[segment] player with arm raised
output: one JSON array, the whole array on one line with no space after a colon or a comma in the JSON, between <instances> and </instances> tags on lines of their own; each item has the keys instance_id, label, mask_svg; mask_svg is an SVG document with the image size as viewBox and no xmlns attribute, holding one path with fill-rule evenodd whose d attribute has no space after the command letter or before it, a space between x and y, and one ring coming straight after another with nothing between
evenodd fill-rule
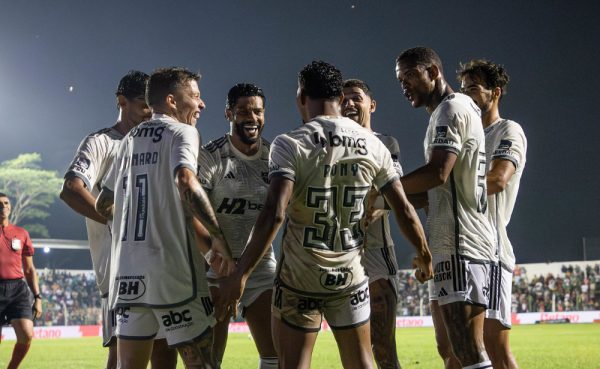
<instances>
[{"instance_id":1,"label":"player with arm raised","mask_svg":"<svg viewBox=\"0 0 600 369\"><path fill-rule=\"evenodd\" d=\"M111 165L121 139L133 128L143 121L149 119L151 115L144 96L148 75L139 71L131 71L120 79L116 94L119 117L113 126L92 133L83 139L73 160L66 171L64 184L59 197L71 208L85 217L87 232L96 280L101 294L102 314L103 346L108 347L109 351L106 368L113 369L117 367L117 354L116 339L114 335L115 319L113 310L109 308L108 300L111 235L107 219L98 213L93 206L100 191L102 181ZM157 339L154 344L151 363L153 369L175 369L177 360L177 351L168 348L165 339Z\"/></svg>"},{"instance_id":2,"label":"player with arm raised","mask_svg":"<svg viewBox=\"0 0 600 369\"><path fill-rule=\"evenodd\" d=\"M146 90L146 99L153 113L152 119L131 130L123 139L114 162L104 182L96 203L96 209L107 218L114 212L109 295L111 306L117 310L117 342L120 369L141 369L146 367L152 348L152 340L160 329L164 330L168 345L177 348L187 368L215 368L211 352L213 317L213 307L209 294L204 267L204 260L196 245L196 238L192 224L193 217L197 217L212 236L212 249L224 256L226 270L233 266L230 252L208 200L196 177L200 138L195 125L205 104L201 99L197 81L200 76L183 68L166 68L157 70L150 76Z\"/></svg>"},{"instance_id":3,"label":"player with arm raised","mask_svg":"<svg viewBox=\"0 0 600 369\"><path fill-rule=\"evenodd\" d=\"M295 130L278 136L271 145L270 162L270 182L266 201L234 275L224 280L217 310L219 316L236 303L251 272L267 250L287 215L282 243L282 251L273 294L273 338L277 351L281 368L310 368L312 351L324 316L334 333L344 368L373 368L369 324L370 309L368 280L361 261L364 232L360 222L364 213L364 198L372 185L382 191L395 213L401 229L417 250L418 279L423 280L431 277L430 255L419 219L404 195L388 150L370 131L341 116L342 90L342 75L333 65L317 60L306 66L299 74L296 102L304 124Z\"/></svg>"},{"instance_id":4,"label":"player with arm raised","mask_svg":"<svg viewBox=\"0 0 600 369\"><path fill-rule=\"evenodd\" d=\"M373 351L376 363L380 369L399 369L400 365L397 354L395 337L396 325L396 308L398 300L398 279L397 272L398 268L393 240L390 233L389 212L381 207L377 209L375 203L381 197L375 189L371 189L367 197L366 212L367 225L365 239L363 262L369 278L369 288L371 303L371 336ZM344 98L342 105L342 115L353 120L362 126L372 131L371 124L371 115L375 112L376 106L372 91L365 82L357 79L344 80L343 90ZM390 151L392 161L398 175L402 176L402 169L399 162L400 150L397 140L389 135L373 132Z\"/></svg>"},{"instance_id":5,"label":"player with arm raised","mask_svg":"<svg viewBox=\"0 0 600 369\"><path fill-rule=\"evenodd\" d=\"M225 115L230 124L230 131L222 137L207 144L200 151L198 177L210 200L221 228L235 258L239 258L245 246L257 217L263 206L268 186L268 176L269 144L261 135L265 122L265 97L262 89L252 84L240 83L232 87L228 92ZM276 268L274 253L271 246L249 278L244 293L240 301L242 315L247 321L260 357L259 369L277 369L278 362L271 335L271 313L270 306L273 282ZM226 347L230 314L215 325L213 350L219 367ZM208 273L211 296L215 302L219 298L218 275L212 268Z\"/></svg>"},{"instance_id":6,"label":"player with arm raised","mask_svg":"<svg viewBox=\"0 0 600 369\"><path fill-rule=\"evenodd\" d=\"M515 257L512 245L507 234L507 228L515 205L521 177L526 163L527 141L522 127L517 122L499 117L499 102L505 94L509 78L503 66L484 60L473 60L461 66L457 76L461 84L461 91L471 97L481 110L486 144L487 172L488 216L498 231L498 247L499 267L491 277L490 288L490 300L484 325L484 339L486 348L495 369L518 369L517 363L510 349L509 336L511 319L512 276L515 264Z\"/></svg>"},{"instance_id":7,"label":"player with arm raised","mask_svg":"<svg viewBox=\"0 0 600 369\"><path fill-rule=\"evenodd\" d=\"M486 215L487 201L485 174L485 142L479 109L468 96L453 91L444 78L441 59L433 49L422 47L405 50L396 60L396 77L401 84L406 97L414 108L424 107L431 116L424 143L425 159L427 164L402 177L402 183L407 194L428 193L429 203L427 223L429 244L433 254L434 277L430 284L430 299L437 341L442 342L449 339L453 351L463 368L480 369L492 367L486 352L483 340L483 326L488 297L490 271L497 261L495 253L495 232ZM438 345L442 358L448 357L442 351L443 345Z\"/></svg>"}]
</instances>

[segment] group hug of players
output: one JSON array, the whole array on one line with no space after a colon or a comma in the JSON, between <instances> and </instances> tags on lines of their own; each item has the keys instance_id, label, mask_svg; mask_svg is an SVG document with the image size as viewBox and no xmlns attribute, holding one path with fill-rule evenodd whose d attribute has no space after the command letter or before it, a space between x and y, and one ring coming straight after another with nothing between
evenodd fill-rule
<instances>
[{"instance_id":1,"label":"group hug of players","mask_svg":"<svg viewBox=\"0 0 600 369\"><path fill-rule=\"evenodd\" d=\"M400 150L394 137L373 132L370 119L377 106L368 84L358 79L343 80L340 71L328 63L316 60L299 71L296 103L303 125L268 142L261 135L265 122L266 96L257 85L241 83L230 88L224 112L230 131L202 146L196 123L205 105L200 96L199 76L183 68L159 68L149 76L134 70L121 79L116 94L120 114L115 125L85 137L65 175L61 197L72 209L85 216L93 263L103 303L103 345L110 347L107 368L146 368L149 361L154 369L175 368L178 352L187 368L220 368L223 362L236 360L224 355L230 318L239 312L246 319L259 354L259 368L309 368L317 334L325 318L336 339L343 368L373 368L373 356L379 368L401 368L396 354L395 321L398 292L397 264L388 216L392 211L401 231L415 249L415 278L427 283L438 347L446 368L517 368L509 347L511 281L515 258L506 233L525 163L526 138L518 123L499 117L498 105L509 79L502 66L478 59L461 65L458 75L462 93L455 93L445 78L440 57L430 48L418 47L405 50L396 60L396 76L412 107L424 107L431 116L424 141L425 165L405 174L399 162ZM281 254L277 263L271 244L283 224ZM427 237L414 208L424 208L427 214Z\"/></svg>"}]
</instances>

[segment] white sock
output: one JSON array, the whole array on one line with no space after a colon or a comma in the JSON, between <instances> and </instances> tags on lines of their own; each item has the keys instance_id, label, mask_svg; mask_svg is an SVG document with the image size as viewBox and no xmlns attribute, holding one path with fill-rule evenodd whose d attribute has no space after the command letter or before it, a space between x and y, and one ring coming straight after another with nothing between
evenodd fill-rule
<instances>
[{"instance_id":1,"label":"white sock","mask_svg":"<svg viewBox=\"0 0 600 369\"><path fill-rule=\"evenodd\" d=\"M482 362L479 363L464 367L461 369L493 369L491 362L490 360Z\"/></svg>"},{"instance_id":2,"label":"white sock","mask_svg":"<svg viewBox=\"0 0 600 369\"><path fill-rule=\"evenodd\" d=\"M278 358L276 357L269 357L265 358L261 357L260 359L259 357L259 365L258 369L278 369Z\"/></svg>"}]
</instances>

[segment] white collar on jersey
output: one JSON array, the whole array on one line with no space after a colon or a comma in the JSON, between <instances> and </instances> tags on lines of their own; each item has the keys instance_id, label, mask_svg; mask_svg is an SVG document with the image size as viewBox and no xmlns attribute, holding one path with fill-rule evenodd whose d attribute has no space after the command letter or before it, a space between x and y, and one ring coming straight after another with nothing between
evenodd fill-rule
<instances>
[{"instance_id":1,"label":"white collar on jersey","mask_svg":"<svg viewBox=\"0 0 600 369\"><path fill-rule=\"evenodd\" d=\"M176 119L166 114L160 113L153 113L151 119L152 120L167 120L175 122L179 122Z\"/></svg>"}]
</instances>

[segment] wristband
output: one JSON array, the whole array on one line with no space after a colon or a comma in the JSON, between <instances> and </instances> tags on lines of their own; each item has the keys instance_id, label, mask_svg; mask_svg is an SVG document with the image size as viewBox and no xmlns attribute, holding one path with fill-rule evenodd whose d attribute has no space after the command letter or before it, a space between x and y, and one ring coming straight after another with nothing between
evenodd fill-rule
<instances>
[{"instance_id":1,"label":"wristband","mask_svg":"<svg viewBox=\"0 0 600 369\"><path fill-rule=\"evenodd\" d=\"M36 294L34 296L35 299L40 299L41 301L42 298L40 293Z\"/></svg>"}]
</instances>

